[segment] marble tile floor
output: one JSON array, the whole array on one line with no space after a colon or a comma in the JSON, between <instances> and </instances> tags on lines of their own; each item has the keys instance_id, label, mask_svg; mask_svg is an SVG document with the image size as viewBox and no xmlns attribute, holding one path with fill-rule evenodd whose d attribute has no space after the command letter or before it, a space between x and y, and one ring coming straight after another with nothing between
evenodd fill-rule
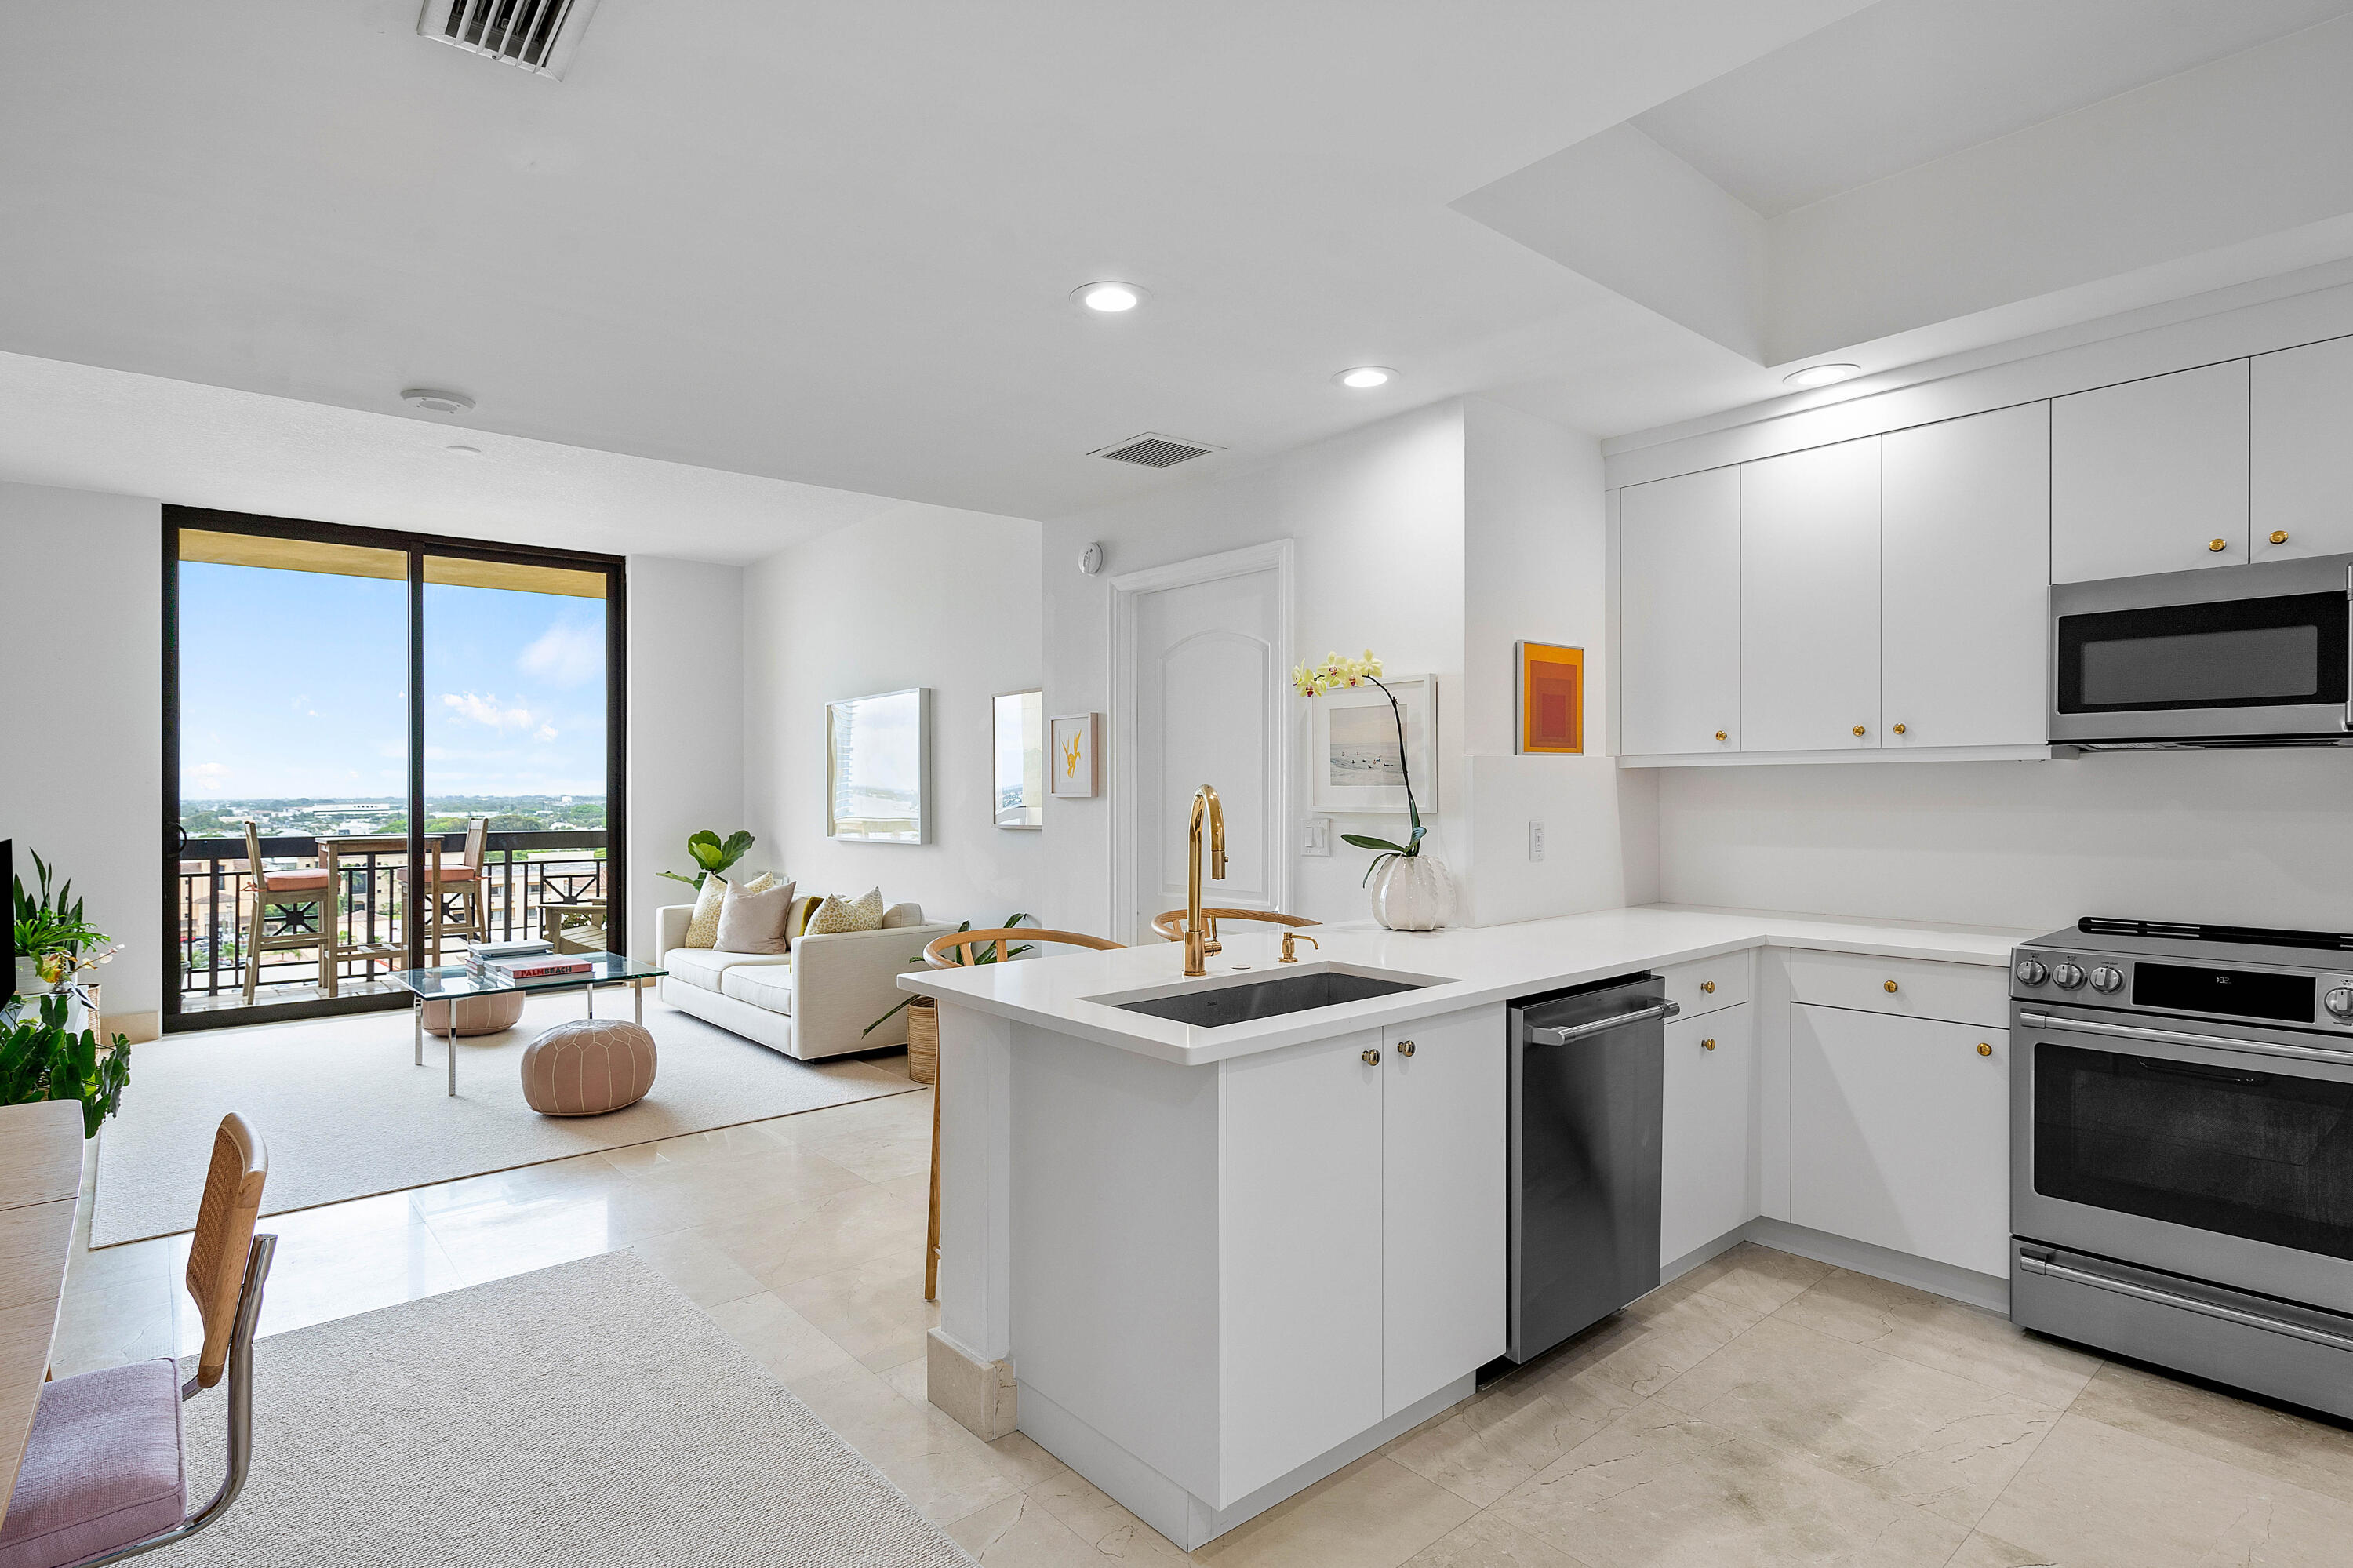
<instances>
[{"instance_id":1,"label":"marble tile floor","mask_svg":"<svg viewBox=\"0 0 2353 1568\"><path fill-rule=\"evenodd\" d=\"M1989 1314L1778 1252L1744 1245L1192 1555L1230 1568L1732 1568L1794 1563L1937 1568L2202 1568L2220 1563L2304 1568L2353 1562L2353 1432L2033 1339ZM664 1273L990 1568L1178 1562L1186 1555L1020 1434L985 1444L924 1402L923 1336L936 1316L920 1298L931 1097L920 1092L285 1215L268 1222L282 1237L263 1329L269 1333L624 1246ZM194 1348L182 1236L76 1255L55 1362L59 1374Z\"/></svg>"}]
</instances>

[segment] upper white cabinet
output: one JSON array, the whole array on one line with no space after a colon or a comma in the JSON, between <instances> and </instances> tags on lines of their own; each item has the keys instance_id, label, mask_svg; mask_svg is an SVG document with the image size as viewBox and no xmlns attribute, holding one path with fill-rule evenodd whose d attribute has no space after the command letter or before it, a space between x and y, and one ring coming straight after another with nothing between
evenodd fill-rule
<instances>
[{"instance_id":1,"label":"upper white cabinet","mask_svg":"<svg viewBox=\"0 0 2353 1568\"><path fill-rule=\"evenodd\" d=\"M2035 745L2045 739L2048 686L2051 468L2050 404L2040 402L1894 432L1882 438L1881 569L1883 648L1880 746L1930 747Z\"/></svg>"},{"instance_id":2,"label":"upper white cabinet","mask_svg":"<svg viewBox=\"0 0 2353 1568\"><path fill-rule=\"evenodd\" d=\"M1741 745L1745 751L1861 748L1879 746L1881 439L1874 437L1746 463L1740 469L1740 650Z\"/></svg>"},{"instance_id":3,"label":"upper white cabinet","mask_svg":"<svg viewBox=\"0 0 2353 1568\"><path fill-rule=\"evenodd\" d=\"M1738 468L1726 467L1625 488L1620 493L1621 748L1631 755L1736 751L1740 745L1741 478Z\"/></svg>"},{"instance_id":4,"label":"upper white cabinet","mask_svg":"<svg viewBox=\"0 0 2353 1568\"><path fill-rule=\"evenodd\" d=\"M2051 580L2067 582L2128 577L2245 562L2248 558L2249 482L2249 366L2238 360L2053 398L2051 418Z\"/></svg>"},{"instance_id":5,"label":"upper white cabinet","mask_svg":"<svg viewBox=\"0 0 2353 1568\"><path fill-rule=\"evenodd\" d=\"M2257 560L2353 552L2353 465L2347 461L2348 446L2353 446L2353 338L2342 338L2254 357L2250 369L2250 524L2252 558Z\"/></svg>"}]
</instances>

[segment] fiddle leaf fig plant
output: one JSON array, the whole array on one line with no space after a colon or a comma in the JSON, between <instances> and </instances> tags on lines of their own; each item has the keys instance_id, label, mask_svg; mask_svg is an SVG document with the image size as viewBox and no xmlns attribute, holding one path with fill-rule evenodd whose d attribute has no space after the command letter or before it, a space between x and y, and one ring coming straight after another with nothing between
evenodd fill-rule
<instances>
[{"instance_id":1,"label":"fiddle leaf fig plant","mask_svg":"<svg viewBox=\"0 0 2353 1568\"><path fill-rule=\"evenodd\" d=\"M72 1032L68 1028L69 999L56 993L37 999L37 1008L21 1012L14 1022L0 1028L0 1104L23 1104L48 1100L79 1100L82 1107L85 1138L96 1136L104 1118L115 1113L129 1077L130 1045L126 1036L118 1033L104 1046L91 1029Z\"/></svg>"},{"instance_id":2,"label":"fiddle leaf fig plant","mask_svg":"<svg viewBox=\"0 0 2353 1568\"><path fill-rule=\"evenodd\" d=\"M743 858L756 841L749 830L738 830L723 841L713 831L704 830L691 835L687 844L690 854L700 869L691 876L670 871L662 871L659 874L699 889L709 875L723 873Z\"/></svg>"},{"instance_id":3,"label":"fiddle leaf fig plant","mask_svg":"<svg viewBox=\"0 0 2353 1568\"><path fill-rule=\"evenodd\" d=\"M1033 944L1010 945L999 942L991 946L984 954L973 961L976 964L987 964L999 961L1000 955L1007 959L1018 958L1036 949ZM860 1032L862 1036L880 1027L917 999L910 994ZM1009 916L1000 924L1009 929L1025 920L1034 920L1034 916L1022 911ZM963 948L951 949L953 962L960 968L965 962ZM968 917L958 924L957 932L966 932L974 928ZM920 953L911 958L910 962L925 962L925 956Z\"/></svg>"}]
</instances>

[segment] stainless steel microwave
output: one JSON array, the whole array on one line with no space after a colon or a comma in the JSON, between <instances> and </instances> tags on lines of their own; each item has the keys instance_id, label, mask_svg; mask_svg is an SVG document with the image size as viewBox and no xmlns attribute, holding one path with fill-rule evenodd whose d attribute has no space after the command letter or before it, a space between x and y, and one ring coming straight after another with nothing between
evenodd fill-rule
<instances>
[{"instance_id":1,"label":"stainless steel microwave","mask_svg":"<svg viewBox=\"0 0 2353 1568\"><path fill-rule=\"evenodd\" d=\"M2092 748L2154 748L2224 746L2353 745L2353 643L2348 643L2348 599L2353 596L2353 556L2337 555L2052 587L2051 741Z\"/></svg>"}]
</instances>

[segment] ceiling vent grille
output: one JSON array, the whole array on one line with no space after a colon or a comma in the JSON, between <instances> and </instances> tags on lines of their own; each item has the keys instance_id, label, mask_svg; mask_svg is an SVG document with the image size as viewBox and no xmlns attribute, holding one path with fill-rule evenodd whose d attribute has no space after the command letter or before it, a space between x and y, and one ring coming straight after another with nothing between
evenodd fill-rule
<instances>
[{"instance_id":1,"label":"ceiling vent grille","mask_svg":"<svg viewBox=\"0 0 2353 1568\"><path fill-rule=\"evenodd\" d=\"M1164 469L1223 450L1216 446L1176 440L1161 434L1145 433L1113 446L1095 450L1087 455L1157 469Z\"/></svg>"},{"instance_id":2,"label":"ceiling vent grille","mask_svg":"<svg viewBox=\"0 0 2353 1568\"><path fill-rule=\"evenodd\" d=\"M561 79L596 0L425 0L418 30L423 35L532 73Z\"/></svg>"}]
</instances>

